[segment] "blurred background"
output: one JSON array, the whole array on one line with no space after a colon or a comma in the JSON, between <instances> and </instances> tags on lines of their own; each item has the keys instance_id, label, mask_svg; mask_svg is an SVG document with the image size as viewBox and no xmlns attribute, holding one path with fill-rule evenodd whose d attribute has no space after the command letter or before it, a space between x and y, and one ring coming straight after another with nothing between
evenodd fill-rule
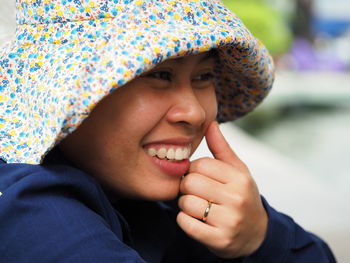
<instances>
[{"instance_id":1,"label":"blurred background","mask_svg":"<svg viewBox=\"0 0 350 263\"><path fill-rule=\"evenodd\" d=\"M277 69L274 87L267 99L252 113L238 121L222 125L222 130L233 148L248 165L259 186L261 192L275 208L290 215L305 228L322 237L332 248L339 262L350 263L350 93L350 0L222 0L226 5L241 17L246 26L264 43L274 57ZM0 46L13 37L15 29L15 0L0 0ZM204 142L193 158L210 154Z\"/></svg>"},{"instance_id":2,"label":"blurred background","mask_svg":"<svg viewBox=\"0 0 350 263\"><path fill-rule=\"evenodd\" d=\"M305 228L317 234L326 240L332 248L339 262L350 262L350 123L350 0L224 0L223 2L239 16L256 37L264 43L274 57L277 69L274 87L269 96L257 110L235 123L235 128L246 139L245 143L238 142L238 138L228 131L232 146L249 165L260 187L260 191L265 195L271 204L281 211L289 214Z\"/></svg>"}]
</instances>

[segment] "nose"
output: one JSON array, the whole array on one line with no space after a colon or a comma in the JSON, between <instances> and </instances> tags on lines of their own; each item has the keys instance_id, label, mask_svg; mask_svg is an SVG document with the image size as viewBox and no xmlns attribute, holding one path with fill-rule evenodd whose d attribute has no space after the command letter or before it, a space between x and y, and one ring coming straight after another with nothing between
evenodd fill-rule
<instances>
[{"instance_id":1,"label":"nose","mask_svg":"<svg viewBox=\"0 0 350 263\"><path fill-rule=\"evenodd\" d=\"M206 120L207 115L206 111L204 107L201 103L198 97L190 85L186 87L178 88L173 94L173 104L169 109L167 113L167 121L171 123L179 123L184 124L195 127L200 127Z\"/></svg>"}]
</instances>

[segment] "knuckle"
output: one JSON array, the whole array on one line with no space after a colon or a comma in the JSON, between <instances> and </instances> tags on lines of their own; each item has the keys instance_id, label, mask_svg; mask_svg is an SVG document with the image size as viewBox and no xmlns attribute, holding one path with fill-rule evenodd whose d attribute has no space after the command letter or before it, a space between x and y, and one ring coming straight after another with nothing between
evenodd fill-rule
<instances>
[{"instance_id":1,"label":"knuckle","mask_svg":"<svg viewBox=\"0 0 350 263\"><path fill-rule=\"evenodd\" d=\"M201 229L199 228L197 224L195 224L195 221L187 221L185 226L184 226L186 230L187 233L192 236L200 234Z\"/></svg>"},{"instance_id":2,"label":"knuckle","mask_svg":"<svg viewBox=\"0 0 350 263\"><path fill-rule=\"evenodd\" d=\"M228 234L230 235L231 239L235 236L235 233L239 232L245 222L244 221L244 213L241 212L236 210L227 209L225 212L226 217L225 218L225 223L224 221L225 228Z\"/></svg>"},{"instance_id":3,"label":"knuckle","mask_svg":"<svg viewBox=\"0 0 350 263\"><path fill-rule=\"evenodd\" d=\"M249 173L250 174L249 168L248 167L245 163L241 162L240 165L240 169L246 173Z\"/></svg>"},{"instance_id":4,"label":"knuckle","mask_svg":"<svg viewBox=\"0 0 350 263\"><path fill-rule=\"evenodd\" d=\"M178 200L178 205L181 210L184 210L185 200L184 201L185 196L181 196Z\"/></svg>"},{"instance_id":5,"label":"knuckle","mask_svg":"<svg viewBox=\"0 0 350 263\"><path fill-rule=\"evenodd\" d=\"M235 208L233 209L238 209L238 211L245 209L248 204L249 200L243 195L239 193L227 193L226 200L228 207Z\"/></svg>"},{"instance_id":6,"label":"knuckle","mask_svg":"<svg viewBox=\"0 0 350 263\"><path fill-rule=\"evenodd\" d=\"M235 205L239 210L240 208L240 210L245 208L247 204L248 201L247 200L244 196L240 195L236 195L235 198Z\"/></svg>"},{"instance_id":7,"label":"knuckle","mask_svg":"<svg viewBox=\"0 0 350 263\"><path fill-rule=\"evenodd\" d=\"M201 171L206 169L206 166L208 162L212 160L212 159L208 157L204 157L196 160L192 163L192 167L191 167L193 171Z\"/></svg>"},{"instance_id":8,"label":"knuckle","mask_svg":"<svg viewBox=\"0 0 350 263\"><path fill-rule=\"evenodd\" d=\"M224 251L228 249L232 246L232 240L230 236L223 234L222 235L218 243L218 247L217 248L221 250L225 250Z\"/></svg>"},{"instance_id":9,"label":"knuckle","mask_svg":"<svg viewBox=\"0 0 350 263\"><path fill-rule=\"evenodd\" d=\"M179 197L179 206L182 210L186 212L190 209L192 201L192 200L191 196L187 195L186 195Z\"/></svg>"},{"instance_id":10,"label":"knuckle","mask_svg":"<svg viewBox=\"0 0 350 263\"><path fill-rule=\"evenodd\" d=\"M185 193L189 193L198 183L198 174L194 173L189 173L191 174L186 175L184 179L182 180L181 185L181 191Z\"/></svg>"},{"instance_id":11,"label":"knuckle","mask_svg":"<svg viewBox=\"0 0 350 263\"><path fill-rule=\"evenodd\" d=\"M235 216L236 217L231 220L231 229L234 229L234 231L232 231L233 238L232 236L233 239L234 237L234 233L239 232L239 231L241 228L244 222L243 216L240 214L239 214Z\"/></svg>"},{"instance_id":12,"label":"knuckle","mask_svg":"<svg viewBox=\"0 0 350 263\"><path fill-rule=\"evenodd\" d=\"M250 176L243 176L242 179L242 187L246 188L244 189L249 189L253 187L254 183L254 181L252 177Z\"/></svg>"},{"instance_id":13,"label":"knuckle","mask_svg":"<svg viewBox=\"0 0 350 263\"><path fill-rule=\"evenodd\" d=\"M186 193L188 193L189 192L191 188L191 183L192 185L191 180L192 182L191 177L191 175L189 174L183 179L182 180L180 187L181 192Z\"/></svg>"}]
</instances>

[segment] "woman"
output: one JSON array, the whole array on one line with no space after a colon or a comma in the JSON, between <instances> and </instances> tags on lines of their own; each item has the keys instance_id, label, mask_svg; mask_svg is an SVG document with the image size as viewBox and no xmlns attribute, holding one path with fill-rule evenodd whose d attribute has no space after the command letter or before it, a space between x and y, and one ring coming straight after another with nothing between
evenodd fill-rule
<instances>
[{"instance_id":1,"label":"woman","mask_svg":"<svg viewBox=\"0 0 350 263\"><path fill-rule=\"evenodd\" d=\"M71 1L28 1L17 2L18 25L15 42L8 45L2 53L0 60L3 98L1 104L1 143L0 186L1 254L5 262L294 262L335 262L332 254L324 242L297 226L292 219L275 211L261 197L249 170L230 148L219 130L217 123L236 119L253 109L266 95L272 84L273 66L266 49L254 39L234 14L230 13L219 1L104 1L91 2ZM199 144L204 136L214 157L190 161L189 158Z\"/></svg>"}]
</instances>

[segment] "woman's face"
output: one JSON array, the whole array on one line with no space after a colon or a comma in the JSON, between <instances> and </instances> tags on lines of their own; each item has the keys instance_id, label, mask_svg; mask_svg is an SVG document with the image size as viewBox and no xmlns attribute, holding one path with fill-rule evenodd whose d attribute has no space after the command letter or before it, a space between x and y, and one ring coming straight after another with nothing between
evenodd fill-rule
<instances>
[{"instance_id":1,"label":"woman's face","mask_svg":"<svg viewBox=\"0 0 350 263\"><path fill-rule=\"evenodd\" d=\"M204 135L209 123L215 119L217 111L213 71L216 59L208 53L201 54L175 59L169 59L110 94L97 105L87 119L80 125L78 129L61 142L60 147L65 154L74 164L95 177L110 191L119 196L152 200L167 200L177 196L181 177L190 167L189 157L198 146Z\"/></svg>"}]
</instances>

